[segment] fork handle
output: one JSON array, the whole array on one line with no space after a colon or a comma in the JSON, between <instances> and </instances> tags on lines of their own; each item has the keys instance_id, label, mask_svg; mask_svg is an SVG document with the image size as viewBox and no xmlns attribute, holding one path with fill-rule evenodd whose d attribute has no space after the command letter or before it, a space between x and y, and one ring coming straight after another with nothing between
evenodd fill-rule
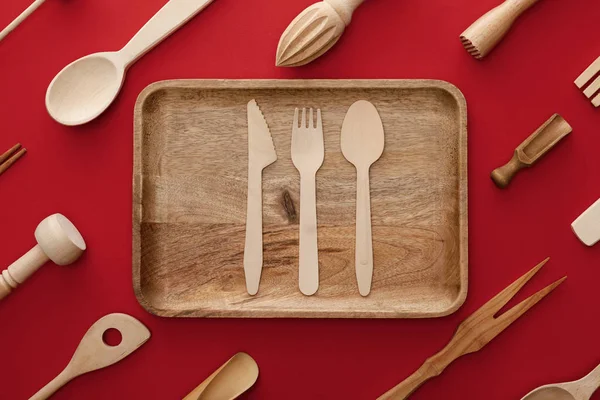
<instances>
[{"instance_id":1,"label":"fork handle","mask_svg":"<svg viewBox=\"0 0 600 400\"><path fill-rule=\"evenodd\" d=\"M369 168L357 170L357 190L356 213L355 258L355 268L359 291L362 296L366 296L370 293L373 273L373 250L372 237L371 214L369 172Z\"/></svg>"},{"instance_id":2,"label":"fork handle","mask_svg":"<svg viewBox=\"0 0 600 400\"><path fill-rule=\"evenodd\" d=\"M318 254L317 231L316 194L316 174L309 175L305 174L301 176L300 195L300 227L299 250L299 287L301 292L305 295L309 296L314 294L318 290L319 282L319 273Z\"/></svg>"}]
</instances>

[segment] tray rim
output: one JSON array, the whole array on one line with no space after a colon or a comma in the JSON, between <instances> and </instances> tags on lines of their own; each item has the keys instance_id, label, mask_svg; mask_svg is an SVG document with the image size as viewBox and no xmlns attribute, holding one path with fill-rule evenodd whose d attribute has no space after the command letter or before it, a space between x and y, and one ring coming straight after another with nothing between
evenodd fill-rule
<instances>
[{"instance_id":1,"label":"tray rim","mask_svg":"<svg viewBox=\"0 0 600 400\"><path fill-rule=\"evenodd\" d=\"M437 318L453 314L465 303L468 292L468 144L467 106L465 97L458 87L446 81L433 79L174 79L154 82L144 88L137 98L134 109L134 139L132 183L132 269L134 293L139 304L148 312L154 315L164 317L233 318L321 318L402 319ZM458 181L459 256L460 290L455 300L446 310L434 312L405 312L390 311L386 312L350 311L296 311L266 310L254 311L232 310L204 310L197 308L182 310L163 309L156 307L145 298L142 288L141 277L141 238L143 178L142 169L143 108L146 101L152 94L167 88L194 89L345 89L420 89L427 88L444 90L453 97L457 104L459 113L458 162L459 166Z\"/></svg>"}]
</instances>

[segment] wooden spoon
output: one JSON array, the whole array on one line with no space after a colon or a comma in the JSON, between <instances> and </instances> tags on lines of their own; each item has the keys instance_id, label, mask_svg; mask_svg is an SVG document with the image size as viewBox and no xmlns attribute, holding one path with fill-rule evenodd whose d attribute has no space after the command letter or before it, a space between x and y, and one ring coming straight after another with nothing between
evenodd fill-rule
<instances>
[{"instance_id":1,"label":"wooden spoon","mask_svg":"<svg viewBox=\"0 0 600 400\"><path fill-rule=\"evenodd\" d=\"M595 369L582 379L575 381L563 383L547 385L537 388L521 399L524 400L589 400L594 393L600 386L600 364Z\"/></svg>"},{"instance_id":2,"label":"wooden spoon","mask_svg":"<svg viewBox=\"0 0 600 400\"><path fill-rule=\"evenodd\" d=\"M341 137L341 147L344 157L356 167L357 173L356 227L355 262L356 273L360 294L365 297L370 293L373 271L373 258L370 195L369 172L371 165L381 157L384 149L384 131L382 122L378 112L374 105L367 101L361 100L353 104L349 109L343 123Z\"/></svg>"},{"instance_id":3,"label":"wooden spoon","mask_svg":"<svg viewBox=\"0 0 600 400\"><path fill-rule=\"evenodd\" d=\"M136 350L150 338L150 332L141 322L126 314L115 313L107 315L94 323L84 336L66 368L52 381L30 398L30 400L43 400L48 398L64 385L73 379L86 373L107 367L118 362ZM110 346L103 341L103 334L110 329L116 329L121 333L122 339L118 345Z\"/></svg>"},{"instance_id":4,"label":"wooden spoon","mask_svg":"<svg viewBox=\"0 0 600 400\"><path fill-rule=\"evenodd\" d=\"M258 366L253 358L247 354L242 352L235 355L184 398L184 400L231 400L235 399L252 387L258 378L259 371Z\"/></svg>"},{"instance_id":5,"label":"wooden spoon","mask_svg":"<svg viewBox=\"0 0 600 400\"><path fill-rule=\"evenodd\" d=\"M89 55L75 61L64 68L53 80L50 84L46 94L46 107L51 116L59 123L70 126L83 124L92 120L97 117L109 107L119 92L125 77L126 70L136 61L212 2L212 0L170 0L146 24L131 40L124 48L116 52L106 52Z\"/></svg>"}]
</instances>

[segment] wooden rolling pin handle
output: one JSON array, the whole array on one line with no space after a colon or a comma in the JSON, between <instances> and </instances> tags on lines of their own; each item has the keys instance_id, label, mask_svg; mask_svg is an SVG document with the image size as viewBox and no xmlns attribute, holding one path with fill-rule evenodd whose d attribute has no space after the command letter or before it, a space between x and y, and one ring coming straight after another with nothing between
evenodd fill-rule
<instances>
[{"instance_id":1,"label":"wooden rolling pin handle","mask_svg":"<svg viewBox=\"0 0 600 400\"><path fill-rule=\"evenodd\" d=\"M43 251L39 244L38 244L3 271L0 277L0 300L7 296L14 289L20 285L44 264L49 260L48 256Z\"/></svg>"},{"instance_id":2,"label":"wooden rolling pin handle","mask_svg":"<svg viewBox=\"0 0 600 400\"><path fill-rule=\"evenodd\" d=\"M501 167L496 169L492 172L491 177L494 182L499 188L503 188L507 187L517 172L525 166L519 159L518 155L518 151L515 151L512 159L505 165Z\"/></svg>"},{"instance_id":3,"label":"wooden rolling pin handle","mask_svg":"<svg viewBox=\"0 0 600 400\"><path fill-rule=\"evenodd\" d=\"M352 16L354 12L365 0L323 0L327 3L332 6L339 15L344 22L347 27L350 24Z\"/></svg>"}]
</instances>

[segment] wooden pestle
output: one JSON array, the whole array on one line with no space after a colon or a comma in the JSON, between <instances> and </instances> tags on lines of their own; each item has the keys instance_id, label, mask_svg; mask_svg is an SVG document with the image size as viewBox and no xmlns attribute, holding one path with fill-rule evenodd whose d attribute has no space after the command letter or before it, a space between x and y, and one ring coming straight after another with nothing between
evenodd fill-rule
<instances>
[{"instance_id":1,"label":"wooden pestle","mask_svg":"<svg viewBox=\"0 0 600 400\"><path fill-rule=\"evenodd\" d=\"M539 0L506 0L505 2L491 10L481 17L459 36L465 48L471 55L477 59L482 59L502 40L515 21L522 13L535 4Z\"/></svg>"},{"instance_id":2,"label":"wooden pestle","mask_svg":"<svg viewBox=\"0 0 600 400\"><path fill-rule=\"evenodd\" d=\"M49 260L59 265L67 265L72 263L78 259L86 248L85 241L75 226L64 216L60 214L54 214L44 219L38 226L35 231L35 237L38 244L4 270L0 276L0 300L9 294Z\"/></svg>"}]
</instances>

